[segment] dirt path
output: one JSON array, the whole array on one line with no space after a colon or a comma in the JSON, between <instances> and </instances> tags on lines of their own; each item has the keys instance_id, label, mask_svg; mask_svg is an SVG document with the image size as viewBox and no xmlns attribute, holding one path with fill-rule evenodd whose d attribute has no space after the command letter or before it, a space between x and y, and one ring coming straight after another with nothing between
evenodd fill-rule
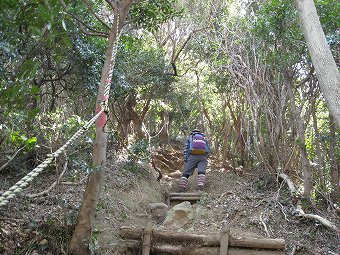
<instances>
[{"instance_id":1,"label":"dirt path","mask_svg":"<svg viewBox=\"0 0 340 255\"><path fill-rule=\"evenodd\" d=\"M294 217L294 204L285 185L273 181L264 173L251 173L227 171L210 161L207 171L207 177L206 186L199 203L194 205L196 212L195 220L190 228L181 231L199 234L220 234L224 223L229 225L233 236L284 238L287 244L286 254L291 254L293 249L295 254L340 254L338 243L338 237L333 232L310 220L303 221ZM118 243L118 229L123 226L145 227L150 218L146 208L151 203L165 202L165 196L167 192L177 192L180 171L184 165L180 163L181 152L178 148L171 151L167 150L162 154L165 159L162 163L155 164L162 170L163 177L160 182L156 181L158 173L152 170L152 167L147 167L142 171L132 173L117 171L122 176L113 180L108 179L107 197L110 202L106 209L98 217L102 223L105 218L111 225L109 238L104 232L99 235L101 254L111 254L108 250L113 251ZM197 172L189 178L188 192L197 192ZM162 220L153 220L154 227L162 228ZM115 197L111 192L115 189L119 189L120 196ZM177 162L171 170L169 166L170 159ZM128 254L118 252L116 254ZM163 171L161 165L165 166ZM119 185L114 183L118 181Z\"/></svg>"},{"instance_id":2,"label":"dirt path","mask_svg":"<svg viewBox=\"0 0 340 255\"><path fill-rule=\"evenodd\" d=\"M195 219L190 228L179 231L201 234L219 234L224 223L229 225L233 236L284 238L287 245L285 252L290 255L340 255L339 236L314 220L299 218L295 216L295 203L285 185L271 178L262 169L237 171L231 168L224 170L212 157L208 166L206 186L199 203L194 205L196 213ZM124 157L109 158L106 171L105 178L96 218L95 230L92 237L92 247L96 255L130 255L127 251L123 249L121 241L118 236L118 231L122 226L145 227L150 218L148 207L150 203L166 202L166 193L177 191L179 179L183 165L181 147L178 145L158 152L155 156L155 165L162 173L162 179L158 182L159 173L155 171L152 165L140 165L136 167L129 165ZM7 209L0 208L0 254L9 255L20 254L49 255L66 254L68 239L71 235L86 183L86 172L79 175L76 186L70 185L60 185L44 196L33 199L18 197L12 200ZM306 206L305 211L311 213L319 215L335 223L340 226L340 217L322 206ZM52 183L58 175L54 176L50 174L38 178L34 187L28 188L35 192L45 189L47 183ZM197 179L197 172L189 180L189 192L196 191ZM162 228L162 218L151 218L155 228Z\"/></svg>"}]
</instances>

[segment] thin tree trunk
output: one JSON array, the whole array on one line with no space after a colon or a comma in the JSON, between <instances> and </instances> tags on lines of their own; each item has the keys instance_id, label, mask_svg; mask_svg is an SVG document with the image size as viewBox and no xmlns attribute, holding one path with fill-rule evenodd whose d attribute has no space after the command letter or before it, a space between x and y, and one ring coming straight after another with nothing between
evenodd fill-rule
<instances>
[{"instance_id":1,"label":"thin tree trunk","mask_svg":"<svg viewBox=\"0 0 340 255\"><path fill-rule=\"evenodd\" d=\"M340 201L340 195L339 174L339 163L336 158L335 153L335 149L336 145L335 143L336 139L335 134L335 124L334 119L331 114L329 117L330 143L329 154L330 159L331 171L331 176L330 180L331 180L332 189L331 196L335 204L336 203Z\"/></svg>"},{"instance_id":2,"label":"thin tree trunk","mask_svg":"<svg viewBox=\"0 0 340 255\"><path fill-rule=\"evenodd\" d=\"M320 181L319 182L321 187L324 192L325 190L325 186L324 175L322 171L322 170L324 166L324 162L320 144L320 136L317 123L316 108L315 98L314 100L313 98L312 106L313 110L312 108L313 126L315 135L314 142L316 149L317 161L318 163L317 168Z\"/></svg>"},{"instance_id":3,"label":"thin tree trunk","mask_svg":"<svg viewBox=\"0 0 340 255\"><path fill-rule=\"evenodd\" d=\"M222 106L223 118L223 124L222 131L223 135L222 146L221 150L217 150L220 151L222 151L221 160L224 167L226 168L227 164L227 160L228 156L229 148L228 138L231 132L231 126L227 119L226 106L227 104L225 99L224 98L223 108ZM218 149L217 146L216 149Z\"/></svg>"},{"instance_id":4,"label":"thin tree trunk","mask_svg":"<svg viewBox=\"0 0 340 255\"><path fill-rule=\"evenodd\" d=\"M55 110L56 96L57 98L56 91L56 86L54 82L54 81L49 82L51 83L52 90L51 94L51 98L49 110L51 112Z\"/></svg>"},{"instance_id":5,"label":"thin tree trunk","mask_svg":"<svg viewBox=\"0 0 340 255\"><path fill-rule=\"evenodd\" d=\"M200 90L200 88L199 75L197 70L195 70L197 83L196 84L197 93L198 109L200 114L199 115L198 124L201 131L205 132L206 130L205 131L204 119L204 115L202 101Z\"/></svg>"},{"instance_id":6,"label":"thin tree trunk","mask_svg":"<svg viewBox=\"0 0 340 255\"><path fill-rule=\"evenodd\" d=\"M79 213L76 227L69 245L69 254L76 255L90 255L89 246L91 242L91 236L96 209L99 199L102 181L102 177L104 170L106 160L107 138L106 127L107 115L103 112L96 122L96 136L93 153L93 163L94 167L93 171L89 176L85 191L82 205ZM121 29L126 19L127 13L133 0L127 0L120 3L120 6L115 8L115 16L113 24L110 31L108 46L104 66L102 72L100 85L98 91L96 110L98 113L101 109L101 103L108 100L108 93L104 91L111 85L112 71L114 66L115 56L113 51L115 42L116 42L118 33ZM117 29L118 17L119 19L119 28ZM117 9L119 10L119 16Z\"/></svg>"},{"instance_id":7,"label":"thin tree trunk","mask_svg":"<svg viewBox=\"0 0 340 255\"><path fill-rule=\"evenodd\" d=\"M135 106L136 106L136 102L134 97L131 97L127 103L126 105L127 111L128 111L132 121L133 125L134 132L138 139L142 139L145 138L146 135L144 131L143 130L143 121L137 112Z\"/></svg>"},{"instance_id":8,"label":"thin tree trunk","mask_svg":"<svg viewBox=\"0 0 340 255\"><path fill-rule=\"evenodd\" d=\"M328 106L338 125L340 128L340 74L328 44L319 19L315 5L313 0L294 0L296 8L299 14L300 22L306 41L319 82L321 90L327 102Z\"/></svg>"},{"instance_id":9,"label":"thin tree trunk","mask_svg":"<svg viewBox=\"0 0 340 255\"><path fill-rule=\"evenodd\" d=\"M300 111L296 108L294 95L292 89L291 82L287 76L286 78L286 83L291 104L293 118L294 118L297 125L297 138L296 142L298 143L300 149L301 165L303 171L304 189L304 195L306 198L310 198L311 193L312 189L312 176L311 167L308 158L307 149L306 151L305 133L303 119L300 115Z\"/></svg>"},{"instance_id":10,"label":"thin tree trunk","mask_svg":"<svg viewBox=\"0 0 340 255\"><path fill-rule=\"evenodd\" d=\"M160 112L161 122L160 128L161 130L159 135L159 139L160 145L164 145L168 144L169 140L169 135L168 131L169 125L169 113L165 110L164 110Z\"/></svg>"}]
</instances>

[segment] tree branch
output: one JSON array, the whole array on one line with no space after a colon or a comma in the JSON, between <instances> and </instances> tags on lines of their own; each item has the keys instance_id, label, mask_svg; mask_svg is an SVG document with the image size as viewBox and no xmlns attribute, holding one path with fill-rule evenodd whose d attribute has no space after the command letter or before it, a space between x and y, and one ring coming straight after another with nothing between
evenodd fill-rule
<instances>
[{"instance_id":1,"label":"tree branch","mask_svg":"<svg viewBox=\"0 0 340 255\"><path fill-rule=\"evenodd\" d=\"M49 192L57 185L67 169L68 161L67 159L66 159L63 169L62 173L61 173L56 181L49 187L45 190L39 193L33 194L26 194L27 197L32 198L38 197L43 195Z\"/></svg>"},{"instance_id":2,"label":"tree branch","mask_svg":"<svg viewBox=\"0 0 340 255\"><path fill-rule=\"evenodd\" d=\"M282 173L278 175L280 176L279 177L283 179L286 183L287 184L290 191L293 195L297 193L297 191L293 182L286 174Z\"/></svg>"},{"instance_id":3,"label":"tree branch","mask_svg":"<svg viewBox=\"0 0 340 255\"><path fill-rule=\"evenodd\" d=\"M298 213L298 217L306 218L311 219L317 220L318 221L323 225L334 230L339 233L340 233L340 229L333 223L326 219L318 215L310 214L305 214L303 210L302 209L300 204L298 204L297 207L296 212Z\"/></svg>"},{"instance_id":4,"label":"tree branch","mask_svg":"<svg viewBox=\"0 0 340 255\"><path fill-rule=\"evenodd\" d=\"M83 0L88 7L89 10L96 18L101 24L110 30L111 29L110 25L105 22L103 22L105 21L101 19L97 13L96 14L92 6L89 2L88 0Z\"/></svg>"},{"instance_id":5,"label":"tree branch","mask_svg":"<svg viewBox=\"0 0 340 255\"><path fill-rule=\"evenodd\" d=\"M14 154L4 165L0 167L0 173L6 166L7 168L7 166L16 156L19 152L25 148L25 146L24 146L20 148L14 153Z\"/></svg>"},{"instance_id":6,"label":"tree branch","mask_svg":"<svg viewBox=\"0 0 340 255\"><path fill-rule=\"evenodd\" d=\"M109 33L104 32L100 31L98 31L88 25L83 21L73 14L71 12L67 11L67 7L64 1L62 0L60 0L60 1L62 5L65 10L66 15L67 14L77 21L81 31L85 34L91 36L96 36L108 38L109 34Z\"/></svg>"},{"instance_id":7,"label":"tree branch","mask_svg":"<svg viewBox=\"0 0 340 255\"><path fill-rule=\"evenodd\" d=\"M117 8L116 3L111 0L105 0L111 7L114 11L116 8Z\"/></svg>"},{"instance_id":8,"label":"tree branch","mask_svg":"<svg viewBox=\"0 0 340 255\"><path fill-rule=\"evenodd\" d=\"M98 31L95 30L91 28L84 23L80 20L78 18L74 17L78 22L79 27L84 34L90 36L96 36L101 37L108 38L109 34L109 33ZM89 30L91 31L87 31L86 28Z\"/></svg>"},{"instance_id":9,"label":"tree branch","mask_svg":"<svg viewBox=\"0 0 340 255\"><path fill-rule=\"evenodd\" d=\"M310 214L306 214L302 209L301 203L302 202L298 201L296 209L297 217L312 219L319 221L321 224L336 231L336 232L340 233L340 230L335 224L328 220L318 215ZM292 194L296 193L296 189L293 182L292 182L288 176L282 173L278 176L285 180Z\"/></svg>"}]
</instances>

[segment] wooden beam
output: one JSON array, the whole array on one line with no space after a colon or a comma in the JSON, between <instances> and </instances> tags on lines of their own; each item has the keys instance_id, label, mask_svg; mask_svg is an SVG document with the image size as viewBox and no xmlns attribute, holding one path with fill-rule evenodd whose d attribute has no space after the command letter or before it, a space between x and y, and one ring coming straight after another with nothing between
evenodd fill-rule
<instances>
[{"instance_id":1,"label":"wooden beam","mask_svg":"<svg viewBox=\"0 0 340 255\"><path fill-rule=\"evenodd\" d=\"M200 197L201 195L202 194L196 192L194 193L170 193L170 197Z\"/></svg>"},{"instance_id":2,"label":"wooden beam","mask_svg":"<svg viewBox=\"0 0 340 255\"><path fill-rule=\"evenodd\" d=\"M188 243L193 242L198 243L202 246L220 246L220 236L210 236L194 234L186 233L180 233L168 231L160 230L153 230L153 238L156 243L166 243L171 244L179 241ZM229 235L229 247L249 248L258 249L274 249L285 250L285 239L254 238L248 237L236 237ZM140 228L121 227L119 234L123 239L130 239L139 240L143 232L144 231Z\"/></svg>"},{"instance_id":3,"label":"wooden beam","mask_svg":"<svg viewBox=\"0 0 340 255\"><path fill-rule=\"evenodd\" d=\"M150 253L151 247L151 243L152 227L152 223L150 222L148 222L143 234L143 246L142 255L149 255Z\"/></svg>"},{"instance_id":4,"label":"wooden beam","mask_svg":"<svg viewBox=\"0 0 340 255\"><path fill-rule=\"evenodd\" d=\"M225 226L222 231L220 242L220 255L228 255L229 238L230 227L229 226Z\"/></svg>"},{"instance_id":5,"label":"wooden beam","mask_svg":"<svg viewBox=\"0 0 340 255\"><path fill-rule=\"evenodd\" d=\"M172 255L170 254L176 255L180 254L191 255L219 255L220 247L199 247L199 244L193 245L181 245L161 244L158 245L153 245L151 250L158 255ZM234 248L228 248L228 255L285 255L285 252L282 250L254 250ZM137 250L141 247L136 243L128 242L124 242L124 246L130 249Z\"/></svg>"},{"instance_id":6,"label":"wooden beam","mask_svg":"<svg viewBox=\"0 0 340 255\"><path fill-rule=\"evenodd\" d=\"M196 201L200 200L200 197L191 197L187 196L189 197L170 197L171 202L172 201L174 200L181 201L185 201L192 200Z\"/></svg>"}]
</instances>

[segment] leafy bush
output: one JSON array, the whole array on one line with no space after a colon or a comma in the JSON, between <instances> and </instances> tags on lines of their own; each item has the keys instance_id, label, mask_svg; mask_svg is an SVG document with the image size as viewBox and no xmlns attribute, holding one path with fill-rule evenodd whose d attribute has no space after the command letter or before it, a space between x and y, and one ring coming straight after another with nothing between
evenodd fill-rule
<instances>
[{"instance_id":1,"label":"leafy bush","mask_svg":"<svg viewBox=\"0 0 340 255\"><path fill-rule=\"evenodd\" d=\"M128 160L135 163L139 161L144 162L149 161L151 155L149 149L149 144L147 140L146 139L142 139L131 145L128 152Z\"/></svg>"}]
</instances>

